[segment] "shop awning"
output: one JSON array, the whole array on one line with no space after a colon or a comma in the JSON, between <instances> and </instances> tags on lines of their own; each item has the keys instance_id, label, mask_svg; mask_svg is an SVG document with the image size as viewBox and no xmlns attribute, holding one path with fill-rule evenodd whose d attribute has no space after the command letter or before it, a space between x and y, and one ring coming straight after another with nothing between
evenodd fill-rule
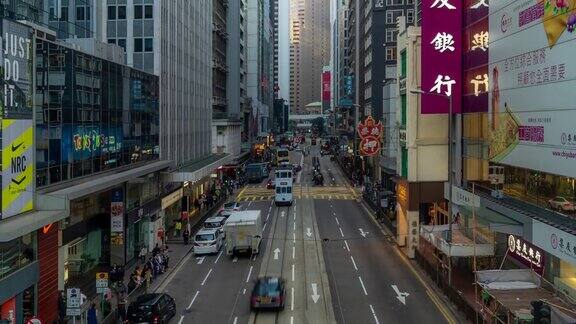
<instances>
[{"instance_id":1,"label":"shop awning","mask_svg":"<svg viewBox=\"0 0 576 324\"><path fill-rule=\"evenodd\" d=\"M211 154L213 155L194 161L179 168L171 172L167 172L163 174L163 181L170 182L196 182L209 175L220 166L229 163L233 160L234 157L228 154Z\"/></svg>"},{"instance_id":2,"label":"shop awning","mask_svg":"<svg viewBox=\"0 0 576 324\"><path fill-rule=\"evenodd\" d=\"M486 226L492 231L507 234L512 234L520 236L523 236L524 232L523 228L523 224L517 221L491 209L481 204L481 207L476 209L476 215L477 221L481 224ZM468 215L472 215L472 210L465 206L458 206L459 209L463 211Z\"/></svg>"}]
</instances>

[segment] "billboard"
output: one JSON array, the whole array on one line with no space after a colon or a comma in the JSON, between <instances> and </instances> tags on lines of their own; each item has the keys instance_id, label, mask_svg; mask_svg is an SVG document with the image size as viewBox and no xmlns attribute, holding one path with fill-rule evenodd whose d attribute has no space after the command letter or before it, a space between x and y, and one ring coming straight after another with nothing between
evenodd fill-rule
<instances>
[{"instance_id":1,"label":"billboard","mask_svg":"<svg viewBox=\"0 0 576 324\"><path fill-rule=\"evenodd\" d=\"M331 98L331 72L327 71L322 72L322 102L330 102Z\"/></svg>"},{"instance_id":2,"label":"billboard","mask_svg":"<svg viewBox=\"0 0 576 324\"><path fill-rule=\"evenodd\" d=\"M490 92L489 99L489 157L491 161L572 177L576 176L576 112L573 108L576 97L576 61L572 58L576 57L576 34L573 30L576 26L576 0L556 1L527 0L520 2L511 0L497 1L490 6L489 31L490 40L489 61Z\"/></svg>"},{"instance_id":3,"label":"billboard","mask_svg":"<svg viewBox=\"0 0 576 324\"><path fill-rule=\"evenodd\" d=\"M462 0L422 0L422 39L421 62L422 69L421 76L421 89L426 93L421 95L421 114L443 114L448 113L450 109L447 97L452 97L452 113L461 113L462 73Z\"/></svg>"},{"instance_id":4,"label":"billboard","mask_svg":"<svg viewBox=\"0 0 576 324\"><path fill-rule=\"evenodd\" d=\"M357 129L360 140L359 150L361 155L366 156L373 156L378 154L381 149L382 145L381 141L383 129L383 125L380 121L376 122L372 116L367 116L363 122L358 122Z\"/></svg>"},{"instance_id":5,"label":"billboard","mask_svg":"<svg viewBox=\"0 0 576 324\"><path fill-rule=\"evenodd\" d=\"M1 138L2 146L2 172L1 176L2 190L0 219L7 218L33 209L33 203L35 181L34 160L35 149L32 98L32 30L27 26L7 20L2 20L0 33L1 41L0 57L3 64L0 69L1 79L3 84L0 88L2 92Z\"/></svg>"}]
</instances>

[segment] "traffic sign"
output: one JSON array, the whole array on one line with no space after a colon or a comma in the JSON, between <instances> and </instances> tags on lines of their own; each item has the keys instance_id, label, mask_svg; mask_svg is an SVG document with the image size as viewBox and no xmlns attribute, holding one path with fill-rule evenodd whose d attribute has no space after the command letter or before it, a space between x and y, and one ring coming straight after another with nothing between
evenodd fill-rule
<instances>
[{"instance_id":1,"label":"traffic sign","mask_svg":"<svg viewBox=\"0 0 576 324\"><path fill-rule=\"evenodd\" d=\"M81 309L79 308L67 308L66 311L66 315L69 316L80 316L81 314Z\"/></svg>"},{"instance_id":2,"label":"traffic sign","mask_svg":"<svg viewBox=\"0 0 576 324\"><path fill-rule=\"evenodd\" d=\"M108 284L109 274L106 272L99 272L97 273L96 274L96 292L99 293L106 293L108 290Z\"/></svg>"},{"instance_id":3,"label":"traffic sign","mask_svg":"<svg viewBox=\"0 0 576 324\"><path fill-rule=\"evenodd\" d=\"M34 316L35 317L30 318L27 320L26 320L25 324L42 324L43 322L38 317Z\"/></svg>"},{"instance_id":4,"label":"traffic sign","mask_svg":"<svg viewBox=\"0 0 576 324\"><path fill-rule=\"evenodd\" d=\"M67 291L67 308L80 308L81 306L81 293L79 288L68 288Z\"/></svg>"}]
</instances>

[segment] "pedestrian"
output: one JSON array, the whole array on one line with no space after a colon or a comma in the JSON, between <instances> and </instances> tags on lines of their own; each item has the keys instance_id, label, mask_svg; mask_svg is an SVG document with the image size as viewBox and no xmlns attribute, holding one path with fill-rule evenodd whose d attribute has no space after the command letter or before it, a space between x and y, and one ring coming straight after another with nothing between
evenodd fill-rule
<instances>
[{"instance_id":1,"label":"pedestrian","mask_svg":"<svg viewBox=\"0 0 576 324\"><path fill-rule=\"evenodd\" d=\"M95 304L96 303L92 303L90 308L87 313L87 324L96 324L98 323L97 316L97 312Z\"/></svg>"},{"instance_id":2,"label":"pedestrian","mask_svg":"<svg viewBox=\"0 0 576 324\"><path fill-rule=\"evenodd\" d=\"M186 227L183 232L183 235L184 245L188 245L189 241L190 233Z\"/></svg>"},{"instance_id":3,"label":"pedestrian","mask_svg":"<svg viewBox=\"0 0 576 324\"><path fill-rule=\"evenodd\" d=\"M146 288L148 289L150 287L152 280L152 269L148 267L147 267L145 271L145 276Z\"/></svg>"},{"instance_id":4,"label":"pedestrian","mask_svg":"<svg viewBox=\"0 0 576 324\"><path fill-rule=\"evenodd\" d=\"M146 260L146 256L148 252L148 250L146 246L144 245L142 245L142 249L141 247L139 255L141 263L144 264Z\"/></svg>"},{"instance_id":5,"label":"pedestrian","mask_svg":"<svg viewBox=\"0 0 576 324\"><path fill-rule=\"evenodd\" d=\"M122 323L125 323L127 319L126 304L126 299L124 298L120 298L118 302L118 314L119 318Z\"/></svg>"}]
</instances>

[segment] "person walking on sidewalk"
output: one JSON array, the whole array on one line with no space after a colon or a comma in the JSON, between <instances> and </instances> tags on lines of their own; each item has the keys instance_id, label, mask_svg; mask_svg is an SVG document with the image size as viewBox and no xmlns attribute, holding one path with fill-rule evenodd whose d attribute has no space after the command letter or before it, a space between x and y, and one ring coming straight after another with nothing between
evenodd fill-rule
<instances>
[{"instance_id":1,"label":"person walking on sidewalk","mask_svg":"<svg viewBox=\"0 0 576 324\"><path fill-rule=\"evenodd\" d=\"M96 307L94 303L92 303L90 308L87 313L87 324L98 324L97 316L97 312Z\"/></svg>"},{"instance_id":2,"label":"person walking on sidewalk","mask_svg":"<svg viewBox=\"0 0 576 324\"><path fill-rule=\"evenodd\" d=\"M188 228L185 228L183 232L183 239L184 245L188 245L189 241L190 233L188 230Z\"/></svg>"},{"instance_id":3,"label":"person walking on sidewalk","mask_svg":"<svg viewBox=\"0 0 576 324\"><path fill-rule=\"evenodd\" d=\"M148 250L145 245L142 245L142 248L140 250L139 255L141 263L144 264L146 260L146 257L148 253Z\"/></svg>"}]
</instances>

